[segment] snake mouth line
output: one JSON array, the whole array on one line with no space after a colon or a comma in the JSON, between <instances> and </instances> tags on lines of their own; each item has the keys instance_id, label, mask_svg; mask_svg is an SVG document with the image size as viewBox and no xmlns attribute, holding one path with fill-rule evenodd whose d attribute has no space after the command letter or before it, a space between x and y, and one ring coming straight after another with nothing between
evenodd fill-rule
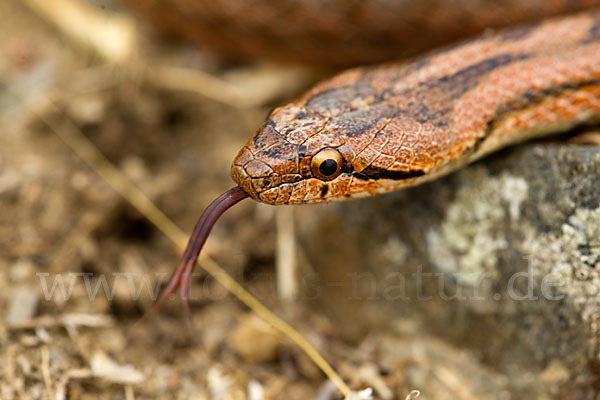
<instances>
[{"instance_id":1,"label":"snake mouth line","mask_svg":"<svg viewBox=\"0 0 600 400\"><path fill-rule=\"evenodd\" d=\"M381 168L370 167L360 172L353 172L352 175L358 179L363 180L377 180L381 179L400 180L411 179L419 177L425 175L425 172L421 170L399 171L392 171Z\"/></svg>"}]
</instances>

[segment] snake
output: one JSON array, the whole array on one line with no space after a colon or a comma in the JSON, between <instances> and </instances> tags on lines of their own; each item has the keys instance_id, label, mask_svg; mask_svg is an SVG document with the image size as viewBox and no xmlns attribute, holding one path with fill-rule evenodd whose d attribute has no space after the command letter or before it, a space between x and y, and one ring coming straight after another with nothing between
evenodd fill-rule
<instances>
[{"instance_id":1,"label":"snake","mask_svg":"<svg viewBox=\"0 0 600 400\"><path fill-rule=\"evenodd\" d=\"M586 11L511 28L486 32L477 37L436 50L411 60L350 69L318 84L294 101L271 112L264 123L241 149L232 163L231 176L237 185L217 198L205 211L196 225L180 262L157 302L157 307L179 288L184 306L189 314L188 295L193 270L203 245L214 224L227 209L246 198L273 205L333 202L372 196L414 186L447 174L504 147L542 136L561 133L580 126L597 124L600 120L600 9L594 8Z\"/></svg>"}]
</instances>

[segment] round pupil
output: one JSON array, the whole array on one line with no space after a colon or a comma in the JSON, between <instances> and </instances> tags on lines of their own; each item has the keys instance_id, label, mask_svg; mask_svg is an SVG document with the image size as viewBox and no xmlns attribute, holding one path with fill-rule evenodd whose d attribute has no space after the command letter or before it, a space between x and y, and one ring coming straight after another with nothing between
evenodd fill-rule
<instances>
[{"instance_id":1,"label":"round pupil","mask_svg":"<svg viewBox=\"0 0 600 400\"><path fill-rule=\"evenodd\" d=\"M336 161L332 159L326 159L320 164L319 169L320 173L324 175L324 176L328 176L332 175L336 172L338 167Z\"/></svg>"}]
</instances>

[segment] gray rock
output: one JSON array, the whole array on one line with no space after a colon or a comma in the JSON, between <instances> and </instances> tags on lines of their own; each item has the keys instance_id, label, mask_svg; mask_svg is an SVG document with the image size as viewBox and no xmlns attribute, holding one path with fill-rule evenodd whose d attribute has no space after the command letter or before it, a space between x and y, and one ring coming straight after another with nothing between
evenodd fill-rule
<instances>
[{"instance_id":1,"label":"gray rock","mask_svg":"<svg viewBox=\"0 0 600 400\"><path fill-rule=\"evenodd\" d=\"M475 356L484 367L507 378L502 390L513 398L579 398L592 396L600 376L600 277L600 148L593 146L573 146L550 144L537 144L507 150L444 178L416 188L364 200L320 206L306 206L298 210L299 236L312 271L302 282L304 296L331 316L348 339L358 339L367 332L394 332L399 336L431 336Z\"/></svg>"}]
</instances>

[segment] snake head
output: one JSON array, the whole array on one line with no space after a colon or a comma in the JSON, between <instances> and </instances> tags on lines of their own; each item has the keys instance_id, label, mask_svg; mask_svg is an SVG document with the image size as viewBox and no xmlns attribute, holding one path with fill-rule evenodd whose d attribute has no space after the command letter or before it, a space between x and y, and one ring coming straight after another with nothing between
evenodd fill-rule
<instances>
[{"instance_id":1,"label":"snake head","mask_svg":"<svg viewBox=\"0 0 600 400\"><path fill-rule=\"evenodd\" d=\"M432 137L441 135L432 124L420 122L411 115L411 108L421 105L401 105L380 97L370 88L371 77L361 75L359 69L338 76L337 80L353 84L333 88L323 84L314 88L296 102L275 110L270 114L265 123L242 149L233 162L232 177L250 196L259 201L271 204L292 204L326 202L367 196L399 189L425 180L434 166L444 160L440 145Z\"/></svg>"},{"instance_id":2,"label":"snake head","mask_svg":"<svg viewBox=\"0 0 600 400\"><path fill-rule=\"evenodd\" d=\"M239 152L232 165L232 177L250 196L259 201L271 204L288 204L318 202L333 200L329 191L333 184L339 192L347 185L348 173L352 168L342 154L342 149L337 148L343 143L340 136L330 135L323 131L329 118L321 114L307 112L306 108L291 105L274 110L265 123Z\"/></svg>"},{"instance_id":3,"label":"snake head","mask_svg":"<svg viewBox=\"0 0 600 400\"><path fill-rule=\"evenodd\" d=\"M357 154L355 149L362 146L359 139L349 136L347 131L340 131L331 124L331 119L315 112L311 116L302 109L292 106L275 111L249 141L239 152L232 165L231 174L236 183L256 200L270 204L290 204L326 202L368 196L374 193L393 190L384 183L395 184L394 188L398 187L398 179L408 182L422 175L421 171L411 171L407 166L400 166L402 170L394 171L377 167L377 163L368 162L365 152ZM388 162L387 158L379 160Z\"/></svg>"},{"instance_id":4,"label":"snake head","mask_svg":"<svg viewBox=\"0 0 600 400\"><path fill-rule=\"evenodd\" d=\"M325 113L313 112L305 107L290 105L274 111L263 125L239 152L232 165L231 175L238 185L256 200L270 204L292 204L325 202L357 198L390 191L422 181L431 164L429 160L415 158L411 150L398 151L393 155L387 155L380 150L387 145L397 147L388 137L403 137L397 132L390 132L389 129L412 128L406 120L400 127L396 120L392 121L393 108L385 103L332 117ZM423 130L419 127L415 127L415 133Z\"/></svg>"}]
</instances>

